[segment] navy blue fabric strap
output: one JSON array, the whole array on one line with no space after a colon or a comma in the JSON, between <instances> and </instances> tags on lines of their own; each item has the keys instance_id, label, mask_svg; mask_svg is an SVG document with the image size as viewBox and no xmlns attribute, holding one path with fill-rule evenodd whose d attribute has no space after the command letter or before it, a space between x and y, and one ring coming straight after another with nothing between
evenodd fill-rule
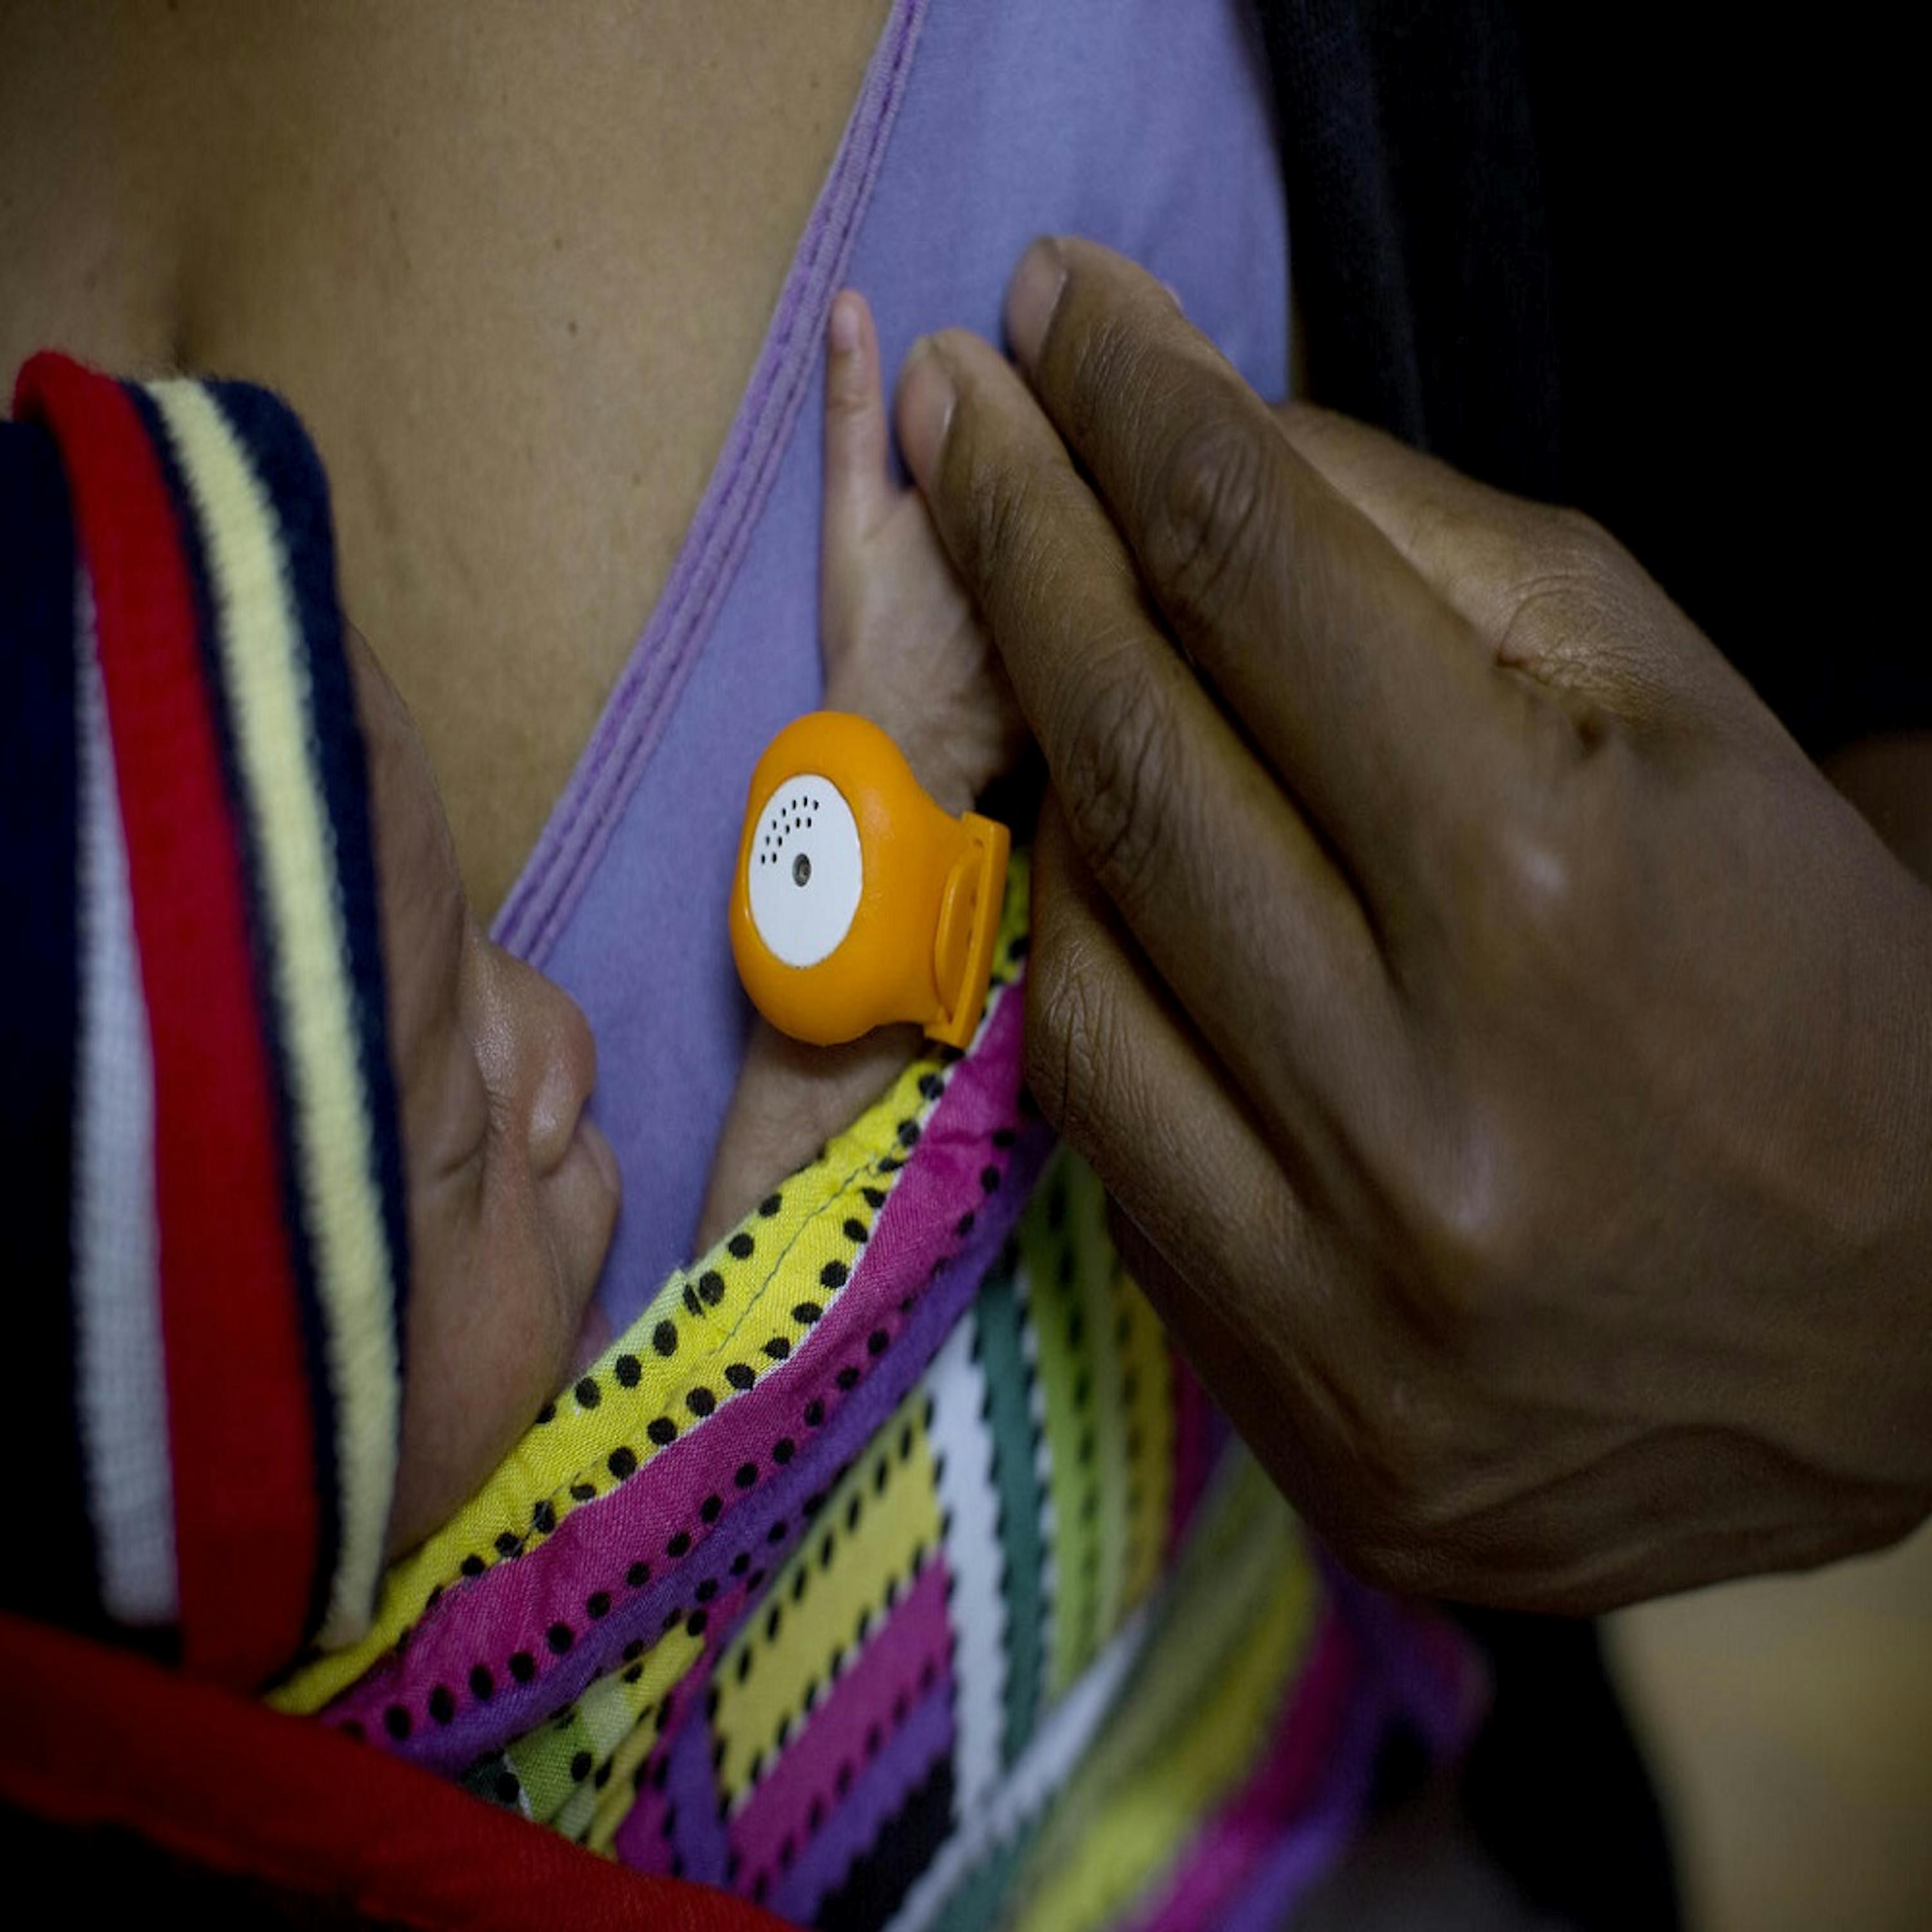
<instances>
[{"instance_id":1,"label":"navy blue fabric strap","mask_svg":"<svg viewBox=\"0 0 1932 1932\"><path fill-rule=\"evenodd\" d=\"M82 1629L96 1622L94 1556L72 1366L76 1357L70 1288L74 1061L78 1034L76 873L78 754L76 733L76 565L65 479L52 437L36 425L0 424L0 916L6 926L0 962L0 1209L12 1384L4 1410L11 1469L33 1472L30 1492L14 1502L32 1513L34 1534L0 1571L0 1602Z\"/></svg>"}]
</instances>

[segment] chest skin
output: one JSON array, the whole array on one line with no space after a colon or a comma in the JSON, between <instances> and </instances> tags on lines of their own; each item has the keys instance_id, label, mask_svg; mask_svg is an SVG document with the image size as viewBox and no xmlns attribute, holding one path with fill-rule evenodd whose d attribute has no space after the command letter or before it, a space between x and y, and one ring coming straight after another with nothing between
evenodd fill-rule
<instances>
[{"instance_id":1,"label":"chest skin","mask_svg":"<svg viewBox=\"0 0 1932 1932\"><path fill-rule=\"evenodd\" d=\"M445 795L466 883L486 916L514 881L664 581L737 405L790 258L855 97L890 0L734 0L394 8L366 1L262 8L238 0L122 8L46 3L0 8L0 364L50 345L135 374L177 367L265 382L286 394L316 437L334 490L344 602L416 712Z\"/></svg>"}]
</instances>

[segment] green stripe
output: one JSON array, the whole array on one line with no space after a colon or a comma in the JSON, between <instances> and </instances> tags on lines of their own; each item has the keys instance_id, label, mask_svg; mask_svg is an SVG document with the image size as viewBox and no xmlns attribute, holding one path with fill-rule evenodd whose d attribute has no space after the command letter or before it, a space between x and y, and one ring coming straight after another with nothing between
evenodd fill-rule
<instances>
[{"instance_id":1,"label":"green stripe","mask_svg":"<svg viewBox=\"0 0 1932 1932\"><path fill-rule=\"evenodd\" d=\"M1037 1815L1026 1820L1012 1837L992 1846L950 1895L929 1932L986 1932L1008 1919L1012 1901L1010 1891L1015 1876L1039 1834L1040 1820Z\"/></svg>"}]
</instances>

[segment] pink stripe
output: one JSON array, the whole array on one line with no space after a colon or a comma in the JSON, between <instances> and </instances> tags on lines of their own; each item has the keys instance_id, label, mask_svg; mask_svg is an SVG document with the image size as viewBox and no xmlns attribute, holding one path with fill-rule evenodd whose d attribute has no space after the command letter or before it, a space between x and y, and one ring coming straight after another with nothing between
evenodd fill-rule
<instances>
[{"instance_id":1,"label":"pink stripe","mask_svg":"<svg viewBox=\"0 0 1932 1932\"><path fill-rule=\"evenodd\" d=\"M1322 1781L1361 1682L1363 1656L1359 1641L1344 1620L1332 1607L1325 1614L1306 1665L1289 1691L1272 1742L1242 1790L1205 1825L1151 1911L1134 1922L1135 1932L1201 1932L1221 1925L1227 1910L1256 1871L1321 1793Z\"/></svg>"},{"instance_id":2,"label":"pink stripe","mask_svg":"<svg viewBox=\"0 0 1932 1932\"><path fill-rule=\"evenodd\" d=\"M776 1874L780 1846L789 1835L801 1846L812 1838L808 1815L815 1797L836 1822L839 1796L835 1782L841 1765L848 1764L856 1775L866 1764L868 1731L888 1737L895 1729L894 1704L901 1700L909 1710L948 1669L951 1636L946 1606L945 1563L936 1558L922 1568L912 1588L802 1728L797 1728L784 1751L730 1828L730 1840L747 1875L766 1869Z\"/></svg>"},{"instance_id":3,"label":"pink stripe","mask_svg":"<svg viewBox=\"0 0 1932 1932\"><path fill-rule=\"evenodd\" d=\"M1001 994L976 1052L956 1066L850 1279L789 1360L748 1390L734 1395L615 1490L574 1510L546 1542L445 1594L419 1622L402 1657L391 1654L328 1707L331 1720L358 1720L370 1738L387 1742L382 1714L400 1702L415 1720L404 1754L452 1770L516 1736L614 1663L626 1641L656 1640L668 1607L690 1607L700 1581L716 1582L722 1594L706 1612L714 1638L743 1592L726 1574L734 1555L748 1547L754 1564L774 1565L784 1554L763 1540L774 1478L802 1477L814 1459L814 1438L802 1420L808 1402L823 1402L826 1430L847 1402L865 1398L872 1376L888 1372L909 1386L922 1367L897 1360L890 1347L919 1306L937 1262L961 1246L962 1209L976 1203L985 1216L1015 1211L1021 1176L989 1204L980 1185L992 1132L1016 1120L1024 1000L1018 986ZM481 1661L498 1673L495 1697L479 1706L465 1694L471 1666ZM502 1680L503 1661L520 1650L534 1659L539 1676L521 1691ZM446 1725L422 1722L431 1691L440 1687L456 1700L456 1717ZM561 1622L576 1640L563 1659L550 1652L544 1634ZM781 1436L796 1443L795 1462L776 1472L770 1452ZM601 1589L611 1599L604 1618L586 1627L585 1599ZM761 1480L748 1492L736 1489L734 1471L755 1461ZM633 1591L624 1582L628 1566L641 1560L651 1564L650 1581ZM862 1378L849 1393L836 1387L837 1372L850 1364ZM669 1540L680 1532L693 1540L681 1558L668 1556ZM716 1522L705 1526L700 1507L714 1495L722 1505ZM874 1356L868 1339L877 1330L889 1338L886 1351Z\"/></svg>"}]
</instances>

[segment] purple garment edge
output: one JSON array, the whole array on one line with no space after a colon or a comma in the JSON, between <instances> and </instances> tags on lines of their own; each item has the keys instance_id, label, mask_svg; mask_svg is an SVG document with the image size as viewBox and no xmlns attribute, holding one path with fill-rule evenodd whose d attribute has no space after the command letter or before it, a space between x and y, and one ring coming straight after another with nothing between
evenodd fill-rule
<instances>
[{"instance_id":1,"label":"purple garment edge","mask_svg":"<svg viewBox=\"0 0 1932 1932\"><path fill-rule=\"evenodd\" d=\"M895 0L833 164L794 256L771 325L729 436L664 588L536 847L493 923L493 938L508 950L540 968L568 920L698 659L728 585L749 542L817 364L825 317L848 265L896 118L929 0Z\"/></svg>"}]
</instances>

